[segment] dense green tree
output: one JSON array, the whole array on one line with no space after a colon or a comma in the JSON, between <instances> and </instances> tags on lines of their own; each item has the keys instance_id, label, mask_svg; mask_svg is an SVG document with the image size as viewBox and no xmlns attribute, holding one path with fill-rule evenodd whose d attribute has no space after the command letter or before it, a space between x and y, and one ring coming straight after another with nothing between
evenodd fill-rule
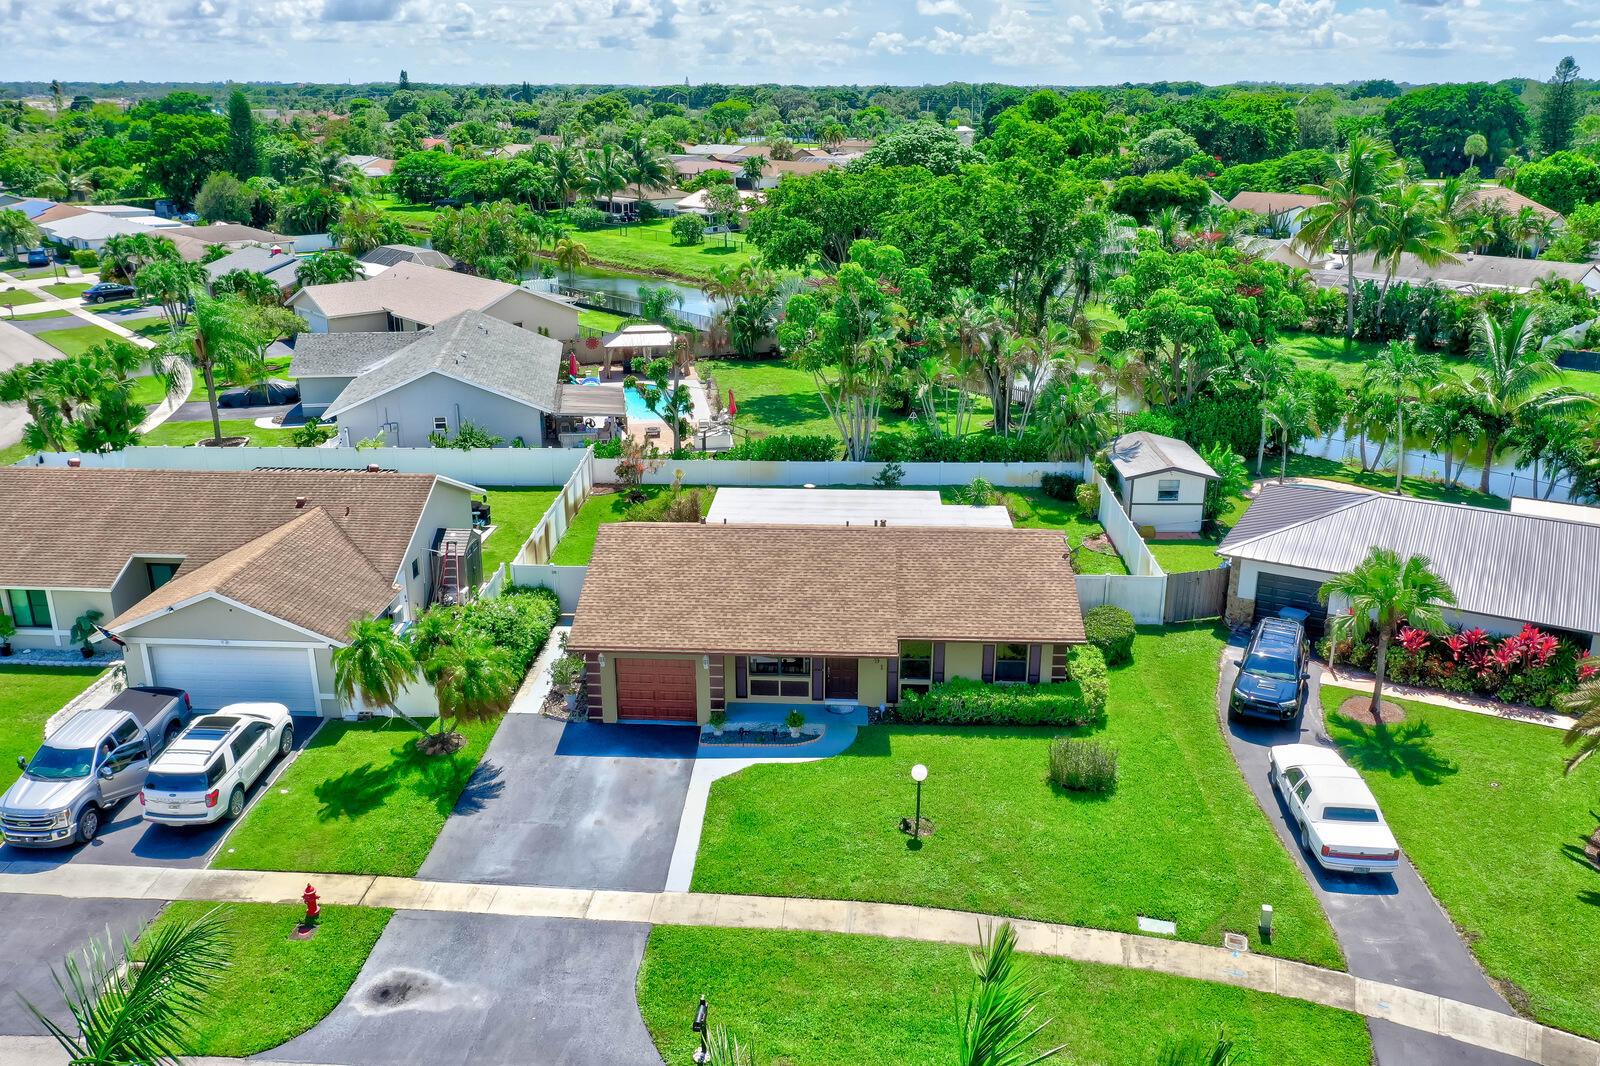
<instances>
[{"instance_id":1,"label":"dense green tree","mask_svg":"<svg viewBox=\"0 0 1600 1066\"><path fill-rule=\"evenodd\" d=\"M239 179L247 179L256 175L259 167L256 126L251 107L243 92L236 89L230 96L228 106L228 118L227 169Z\"/></svg>"},{"instance_id":2,"label":"dense green tree","mask_svg":"<svg viewBox=\"0 0 1600 1066\"><path fill-rule=\"evenodd\" d=\"M1185 131L1170 127L1155 130L1141 138L1133 147L1138 167L1143 173L1171 170L1201 151L1195 139Z\"/></svg>"},{"instance_id":3,"label":"dense green tree","mask_svg":"<svg viewBox=\"0 0 1600 1066\"><path fill-rule=\"evenodd\" d=\"M1524 165L1518 169L1515 181L1516 191L1562 214L1569 214L1581 205L1600 201L1600 162L1585 155L1570 151L1561 151Z\"/></svg>"},{"instance_id":4,"label":"dense green tree","mask_svg":"<svg viewBox=\"0 0 1600 1066\"><path fill-rule=\"evenodd\" d=\"M217 171L208 176L196 196L194 206L197 213L206 221L222 221L248 223L252 221L257 198L256 193L231 173L224 171Z\"/></svg>"},{"instance_id":5,"label":"dense green tree","mask_svg":"<svg viewBox=\"0 0 1600 1066\"><path fill-rule=\"evenodd\" d=\"M411 152L397 159L389 180L389 188L401 199L409 203L424 204L443 198L449 193L449 176L462 165L462 160L441 151Z\"/></svg>"},{"instance_id":6,"label":"dense green tree","mask_svg":"<svg viewBox=\"0 0 1600 1066\"><path fill-rule=\"evenodd\" d=\"M1299 147L1299 126L1290 99L1275 93L1239 93L1221 97L1193 98L1166 105L1140 121L1141 129L1151 130L1173 126L1190 134L1203 152L1215 156L1224 164L1249 163L1283 156Z\"/></svg>"},{"instance_id":7,"label":"dense green tree","mask_svg":"<svg viewBox=\"0 0 1600 1066\"><path fill-rule=\"evenodd\" d=\"M1174 208L1183 216L1191 216L1209 202L1209 191L1204 182L1172 171L1140 175L1129 175L1119 179L1111 190L1110 205L1113 210L1130 216L1141 224L1148 223L1155 214L1167 208Z\"/></svg>"},{"instance_id":8,"label":"dense green tree","mask_svg":"<svg viewBox=\"0 0 1600 1066\"><path fill-rule=\"evenodd\" d=\"M146 171L168 196L187 206L192 204L206 176L216 169L218 162L225 160L228 142L228 126L225 120L213 114L157 114L150 121L149 154L145 163Z\"/></svg>"},{"instance_id":9,"label":"dense green tree","mask_svg":"<svg viewBox=\"0 0 1600 1066\"><path fill-rule=\"evenodd\" d=\"M1539 104L1537 123L1540 146L1547 154L1562 151L1572 146L1574 128L1584 109L1579 96L1578 76L1580 69L1572 56L1566 56L1559 62L1552 76L1546 83Z\"/></svg>"},{"instance_id":10,"label":"dense green tree","mask_svg":"<svg viewBox=\"0 0 1600 1066\"><path fill-rule=\"evenodd\" d=\"M357 258L382 245L407 243L408 237L403 224L371 200L358 200L346 204L341 208L338 219L328 230L337 242L341 251Z\"/></svg>"},{"instance_id":11,"label":"dense green tree","mask_svg":"<svg viewBox=\"0 0 1600 1066\"><path fill-rule=\"evenodd\" d=\"M1512 152L1522 142L1528 127L1527 111L1519 98L1505 85L1480 83L1443 84L1410 91L1388 103L1382 116L1395 150L1404 157L1418 159L1429 176L1456 174L1466 168L1462 148L1468 135L1481 134L1486 140L1490 162Z\"/></svg>"},{"instance_id":12,"label":"dense green tree","mask_svg":"<svg viewBox=\"0 0 1600 1066\"><path fill-rule=\"evenodd\" d=\"M469 205L458 210L444 209L435 216L431 232L433 246L463 263L481 275L514 282L531 267L536 250L535 241L524 221L525 211L501 200L477 206Z\"/></svg>"},{"instance_id":13,"label":"dense green tree","mask_svg":"<svg viewBox=\"0 0 1600 1066\"><path fill-rule=\"evenodd\" d=\"M953 131L930 122L916 122L901 127L881 139L862 158L861 165L868 167L880 166L895 167L920 166L935 175L951 174L976 158L972 150L962 145Z\"/></svg>"}]
</instances>

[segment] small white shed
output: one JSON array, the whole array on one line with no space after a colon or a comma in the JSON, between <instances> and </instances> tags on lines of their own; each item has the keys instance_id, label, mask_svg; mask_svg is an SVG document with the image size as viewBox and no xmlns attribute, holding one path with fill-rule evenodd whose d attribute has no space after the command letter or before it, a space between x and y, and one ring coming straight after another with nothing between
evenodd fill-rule
<instances>
[{"instance_id":1,"label":"small white shed","mask_svg":"<svg viewBox=\"0 0 1600 1066\"><path fill-rule=\"evenodd\" d=\"M1158 533L1197 533L1202 529L1204 496L1207 481L1218 479L1217 473L1187 442L1139 430L1114 439L1109 449L1109 458L1117 477L1117 492L1124 509L1136 526L1153 528Z\"/></svg>"}]
</instances>

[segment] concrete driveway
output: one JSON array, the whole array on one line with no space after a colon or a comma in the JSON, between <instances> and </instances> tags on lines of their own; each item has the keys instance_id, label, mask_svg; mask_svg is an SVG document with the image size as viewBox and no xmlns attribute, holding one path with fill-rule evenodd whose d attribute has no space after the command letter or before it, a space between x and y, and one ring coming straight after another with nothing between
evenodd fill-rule
<instances>
[{"instance_id":1,"label":"concrete driveway","mask_svg":"<svg viewBox=\"0 0 1600 1066\"><path fill-rule=\"evenodd\" d=\"M475 776L425 861L419 876L432 879L636 891L657 891L664 888L699 739L693 728L662 726L622 726L558 721L530 713L508 714L489 746Z\"/></svg>"},{"instance_id":2,"label":"concrete driveway","mask_svg":"<svg viewBox=\"0 0 1600 1066\"><path fill-rule=\"evenodd\" d=\"M1509 1015L1514 1013L1485 977L1476 960L1408 860L1394 876L1371 877L1330 873L1309 860L1289 819L1287 807L1268 779L1268 749L1274 745L1297 742L1333 746L1323 727L1320 690L1321 668L1313 663L1310 690L1299 726L1227 722L1226 703L1242 652L1243 640L1236 637L1225 651L1217 697L1226 740L1256 798L1316 894L1346 955L1349 971L1359 977L1388 982L1477 1005ZM1379 1020L1369 1021L1378 1066L1503 1066L1524 1060L1483 1050Z\"/></svg>"},{"instance_id":3,"label":"concrete driveway","mask_svg":"<svg viewBox=\"0 0 1600 1066\"><path fill-rule=\"evenodd\" d=\"M74 862L104 865L202 868L208 864L210 856L235 823L225 820L202 827L169 827L146 822L136 795L120 803L104 820L99 836L89 844L55 849L31 849L0 845L0 863L19 862L48 868ZM267 773L261 776L247 793L246 816L261 794L275 781L320 725L321 719L297 719L295 725L295 747L289 758L278 757Z\"/></svg>"},{"instance_id":4,"label":"concrete driveway","mask_svg":"<svg viewBox=\"0 0 1600 1066\"><path fill-rule=\"evenodd\" d=\"M78 953L90 939L133 934L160 911L162 903L152 901L94 900L44 896L0 894L0 990L0 1035L47 1035L18 997L23 997L61 1024L70 1022L51 974L52 967L59 971L66 955Z\"/></svg>"},{"instance_id":5,"label":"concrete driveway","mask_svg":"<svg viewBox=\"0 0 1600 1066\"><path fill-rule=\"evenodd\" d=\"M342 1063L351 1066L521 1066L535 1062L544 1066L660 1066L661 1061L638 1013L633 983L650 927L635 923L601 923L564 919L401 911L392 919L344 1001L314 1029L258 1058L277 1061Z\"/></svg>"}]
</instances>

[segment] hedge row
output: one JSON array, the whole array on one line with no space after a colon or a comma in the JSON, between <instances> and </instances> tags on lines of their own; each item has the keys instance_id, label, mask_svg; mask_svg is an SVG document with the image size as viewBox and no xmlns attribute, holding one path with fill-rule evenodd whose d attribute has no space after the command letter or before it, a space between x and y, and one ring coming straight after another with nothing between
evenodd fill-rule
<instances>
[{"instance_id":1,"label":"hedge row","mask_svg":"<svg viewBox=\"0 0 1600 1066\"><path fill-rule=\"evenodd\" d=\"M997 685L960 677L935 685L926 693L906 693L899 704L895 715L901 722L952 725L1036 725L1077 726L1094 722L1104 715L1109 689L1104 659L1093 647L1078 647L1069 654L1070 681L1030 685Z\"/></svg>"}]
</instances>

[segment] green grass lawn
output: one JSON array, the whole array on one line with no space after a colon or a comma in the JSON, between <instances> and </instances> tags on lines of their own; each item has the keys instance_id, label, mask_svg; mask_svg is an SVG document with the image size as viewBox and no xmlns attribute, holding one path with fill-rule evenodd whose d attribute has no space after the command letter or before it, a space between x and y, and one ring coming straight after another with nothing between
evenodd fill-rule
<instances>
[{"instance_id":1,"label":"green grass lawn","mask_svg":"<svg viewBox=\"0 0 1600 1066\"><path fill-rule=\"evenodd\" d=\"M1330 733L1349 760L1364 773L1403 848L1488 972L1513 1004L1544 1023L1600 1039L1600 942L1588 934L1600 921L1600 872L1587 862L1582 847L1600 823L1600 760L1564 777L1562 734L1556 730L1397 699L1409 715L1406 724L1380 731L1329 714ZM1323 703L1330 712L1352 692L1324 686Z\"/></svg>"},{"instance_id":2,"label":"green grass lawn","mask_svg":"<svg viewBox=\"0 0 1600 1066\"><path fill-rule=\"evenodd\" d=\"M837 934L659 926L652 930L636 984L642 1016L666 1062L688 1063L697 1044L688 1024L701 994L708 996L710 1019L753 1048L757 1062L800 1066L875 1063L915 1066L955 1061L958 1031L957 1004L970 995L972 978L967 947ZM1148 1066L1168 1039L1211 1038L1223 1027L1241 1052L1240 1066L1355 1066L1372 1061L1365 1023L1358 1015L1267 994L1185 978L1024 954L1017 965L1043 992L1032 1023L1047 1026L1031 1047L1038 1051L1065 1043L1061 1062L1105 1066Z\"/></svg>"},{"instance_id":3,"label":"green grass lawn","mask_svg":"<svg viewBox=\"0 0 1600 1066\"><path fill-rule=\"evenodd\" d=\"M73 317L70 311L64 309L56 308L27 314L11 315L5 316L3 320L8 321L41 320Z\"/></svg>"},{"instance_id":4,"label":"green grass lawn","mask_svg":"<svg viewBox=\"0 0 1600 1066\"><path fill-rule=\"evenodd\" d=\"M1215 549L1252 503L1249 497L1239 497L1199 538L1191 540L1149 540L1145 543L1166 573L1181 573L1214 569L1222 562Z\"/></svg>"},{"instance_id":5,"label":"green grass lawn","mask_svg":"<svg viewBox=\"0 0 1600 1066\"><path fill-rule=\"evenodd\" d=\"M39 297L29 290L18 288L0 291L0 307L8 307L21 306L41 302Z\"/></svg>"},{"instance_id":6,"label":"green grass lawn","mask_svg":"<svg viewBox=\"0 0 1600 1066\"><path fill-rule=\"evenodd\" d=\"M1174 920L1181 939L1218 945L1225 930L1247 933L1255 950L1340 967L1343 957L1312 894L1257 806L1224 744L1214 708L1218 661L1226 630L1207 624L1140 631L1133 665L1113 670L1106 725L1077 732L1109 742L1120 754L1120 784L1109 798L1057 792L1046 781L1049 739L1064 730L885 726L865 728L847 752L815 763L754 766L713 784L693 881L694 891L869 900L961 909L1134 932L1138 915ZM920 850L910 850L896 823L909 814L911 765L928 766L923 812L937 828ZM1260 944L1255 925L1261 903L1273 903L1279 920L1272 944Z\"/></svg>"},{"instance_id":7,"label":"green grass lawn","mask_svg":"<svg viewBox=\"0 0 1600 1066\"><path fill-rule=\"evenodd\" d=\"M425 205L415 205L406 203L393 196L384 195L373 197L373 202L382 208L385 213L398 220L406 227L425 235L430 231L433 218L438 209Z\"/></svg>"},{"instance_id":8,"label":"green grass lawn","mask_svg":"<svg viewBox=\"0 0 1600 1066\"><path fill-rule=\"evenodd\" d=\"M1309 369L1327 369L1349 388L1359 383L1365 363L1386 347L1383 343L1357 340L1347 343L1342 336L1333 337L1306 333L1289 333L1278 336L1277 344L1291 355L1298 366ZM1600 373L1567 369L1545 380L1548 384L1565 386L1593 396L1600 396ZM1476 371L1473 362L1462 354L1439 353L1445 371L1466 379Z\"/></svg>"},{"instance_id":9,"label":"green grass lawn","mask_svg":"<svg viewBox=\"0 0 1600 1066\"><path fill-rule=\"evenodd\" d=\"M91 685L101 672L99 667L45 667L6 665L0 660L0 792L11 785L20 774L15 760L20 756L31 757L43 738L43 727L48 718ZM7 460L0 452L0 462L16 460Z\"/></svg>"},{"instance_id":10,"label":"green grass lawn","mask_svg":"<svg viewBox=\"0 0 1600 1066\"><path fill-rule=\"evenodd\" d=\"M22 459L33 454L33 450L20 442L0 449L0 466L7 466L14 465Z\"/></svg>"},{"instance_id":11,"label":"green grass lawn","mask_svg":"<svg viewBox=\"0 0 1600 1066\"><path fill-rule=\"evenodd\" d=\"M271 1049L310 1029L337 1006L355 979L393 913L388 909L324 905L316 935L304 941L289 936L305 913L301 904L225 903L182 901L169 904L152 924L151 930L173 923L194 921L215 909L227 924L229 967L222 977L209 985L210 992L194 1022L193 1045L198 1055L240 1057Z\"/></svg>"},{"instance_id":12,"label":"green grass lawn","mask_svg":"<svg viewBox=\"0 0 1600 1066\"><path fill-rule=\"evenodd\" d=\"M152 406L161 403L165 398L165 386L153 375L135 378L133 397L143 406ZM284 376L290 361L290 357L279 357L266 360L266 366L270 376L280 378ZM203 378L195 371L192 375L192 384L187 399L192 401L205 400L207 396ZM234 387L235 383L230 379L224 379L217 382L218 393ZM165 320L160 320L160 329L156 332L166 332Z\"/></svg>"},{"instance_id":13,"label":"green grass lawn","mask_svg":"<svg viewBox=\"0 0 1600 1066\"><path fill-rule=\"evenodd\" d=\"M141 437L140 444L147 446L191 446L203 439L210 439L213 434L212 422L208 420L191 422L165 422ZM293 447L293 429L261 429L251 420L224 420L220 424L224 436L248 436L250 447Z\"/></svg>"},{"instance_id":14,"label":"green grass lawn","mask_svg":"<svg viewBox=\"0 0 1600 1066\"><path fill-rule=\"evenodd\" d=\"M579 323L580 327L587 327L605 332L614 332L622 328L622 324L626 321L625 316L606 311L585 308L580 310Z\"/></svg>"},{"instance_id":15,"label":"green grass lawn","mask_svg":"<svg viewBox=\"0 0 1600 1066\"><path fill-rule=\"evenodd\" d=\"M1081 516L1075 504L1049 497L1037 489L1008 489L999 493L1011 516L1013 525L1018 528L1062 530L1066 534L1073 549L1073 565L1076 572L1088 574L1127 574L1128 570L1113 546L1107 543L1101 551L1082 546L1086 539L1104 534L1104 528L1097 520ZM939 489L943 501L952 504L964 504L969 502L967 490L959 486L946 486Z\"/></svg>"},{"instance_id":16,"label":"green grass lawn","mask_svg":"<svg viewBox=\"0 0 1600 1066\"><path fill-rule=\"evenodd\" d=\"M569 237L587 248L592 265L651 273L668 274L692 280L708 279L718 265L739 266L755 258L755 246L746 243L741 235L733 234L725 248L722 235L709 235L700 245L680 245L672 238L669 219L658 219L653 221L622 226L608 226L598 230L570 232Z\"/></svg>"},{"instance_id":17,"label":"green grass lawn","mask_svg":"<svg viewBox=\"0 0 1600 1066\"><path fill-rule=\"evenodd\" d=\"M1357 463L1342 463L1313 456L1296 454L1291 456L1288 465L1288 476L1315 478L1365 487L1382 492L1393 492L1394 471L1362 471ZM1449 486L1437 481L1409 475L1402 481L1406 495L1424 499L1467 504L1491 509L1508 510L1510 505L1507 499L1479 492L1464 485ZM1469 470L1462 482L1475 482L1476 474ZM1276 477L1276 470L1269 458L1267 474Z\"/></svg>"},{"instance_id":18,"label":"green grass lawn","mask_svg":"<svg viewBox=\"0 0 1600 1066\"><path fill-rule=\"evenodd\" d=\"M560 565L586 565L590 562L597 533L602 525L621 521L630 505L622 492L590 494L573 518L554 553L551 562ZM692 489L701 493L703 511L709 510L716 491L714 487L684 486L686 491ZM666 486L641 486L648 499L655 499L670 489Z\"/></svg>"},{"instance_id":19,"label":"green grass lawn","mask_svg":"<svg viewBox=\"0 0 1600 1066\"><path fill-rule=\"evenodd\" d=\"M84 325L62 329L54 329L38 334L38 339L71 356L79 355L101 342L118 339L116 334L96 325Z\"/></svg>"},{"instance_id":20,"label":"green grass lawn","mask_svg":"<svg viewBox=\"0 0 1600 1066\"><path fill-rule=\"evenodd\" d=\"M43 290L60 299L70 299L80 296L91 287L91 282L62 282L44 286Z\"/></svg>"},{"instance_id":21,"label":"green grass lawn","mask_svg":"<svg viewBox=\"0 0 1600 1066\"><path fill-rule=\"evenodd\" d=\"M31 280L54 275L58 268L50 266L38 267L25 266L22 260L0 260L0 273L5 273L18 280Z\"/></svg>"},{"instance_id":22,"label":"green grass lawn","mask_svg":"<svg viewBox=\"0 0 1600 1066\"><path fill-rule=\"evenodd\" d=\"M495 530L483 546L483 568L485 576L491 574L499 565L513 561L525 541L550 504L561 492L560 488L499 487L486 489Z\"/></svg>"},{"instance_id":23,"label":"green grass lawn","mask_svg":"<svg viewBox=\"0 0 1600 1066\"><path fill-rule=\"evenodd\" d=\"M327 722L293 763L225 841L213 864L216 868L380 874L406 877L416 874L498 726L498 722L462 725L468 746L453 756L426 757L415 749L416 731L397 718L357 723Z\"/></svg>"}]
</instances>

